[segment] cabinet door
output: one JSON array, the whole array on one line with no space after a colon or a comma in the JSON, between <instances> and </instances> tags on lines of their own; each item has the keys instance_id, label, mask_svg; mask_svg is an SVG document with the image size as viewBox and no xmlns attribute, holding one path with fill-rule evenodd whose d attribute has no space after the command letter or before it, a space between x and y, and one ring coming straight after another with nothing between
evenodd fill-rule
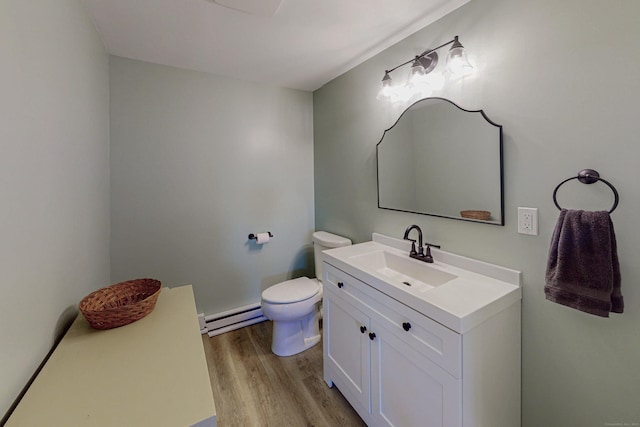
<instances>
[{"instance_id":1,"label":"cabinet door","mask_svg":"<svg viewBox=\"0 0 640 427\"><path fill-rule=\"evenodd\" d=\"M329 291L325 292L323 321L325 330L324 367L325 380L329 383L333 382L364 418L370 411L370 340L368 336L369 330L369 317L352 305Z\"/></svg>"},{"instance_id":2,"label":"cabinet door","mask_svg":"<svg viewBox=\"0 0 640 427\"><path fill-rule=\"evenodd\" d=\"M376 425L403 427L417 426L424 427L450 427L461 426L461 381L445 371L396 336L395 332L384 327L384 321L372 320L371 329L376 338L371 342L372 391L372 415Z\"/></svg>"}]
</instances>

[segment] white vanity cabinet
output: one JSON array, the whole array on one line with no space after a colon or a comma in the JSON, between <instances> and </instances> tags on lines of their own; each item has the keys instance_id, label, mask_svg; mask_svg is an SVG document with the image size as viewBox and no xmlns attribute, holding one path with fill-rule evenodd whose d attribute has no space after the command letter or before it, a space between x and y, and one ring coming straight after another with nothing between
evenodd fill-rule
<instances>
[{"instance_id":1,"label":"white vanity cabinet","mask_svg":"<svg viewBox=\"0 0 640 427\"><path fill-rule=\"evenodd\" d=\"M325 337L331 337L323 341L324 360L330 361L330 365L339 375L336 380L342 393L349 396L349 400L359 412L363 411L369 413L371 409L370 364L370 341L368 336L371 326L370 317L359 308L366 310L359 301L355 300L347 295L344 299L330 287L324 287L323 318L323 326ZM326 375L332 370L326 370L326 362L324 371L325 379L329 384L334 377Z\"/></svg>"},{"instance_id":2,"label":"white vanity cabinet","mask_svg":"<svg viewBox=\"0 0 640 427\"><path fill-rule=\"evenodd\" d=\"M449 374L418 351L401 340L398 332L391 329L392 325L387 322L372 322L372 329L375 336L371 343L371 356L372 414L375 425L386 426L449 426L460 425L460 380Z\"/></svg>"},{"instance_id":3,"label":"white vanity cabinet","mask_svg":"<svg viewBox=\"0 0 640 427\"><path fill-rule=\"evenodd\" d=\"M325 261L323 268L324 379L327 384L338 388L369 426L424 427L468 427L472 426L513 427L520 424L520 339L520 301L463 334L448 328Z\"/></svg>"},{"instance_id":4,"label":"white vanity cabinet","mask_svg":"<svg viewBox=\"0 0 640 427\"><path fill-rule=\"evenodd\" d=\"M325 354L324 369L325 381L329 384L335 383L369 425L390 426L460 426L461 381L422 353L432 353L441 359L443 355L444 341L452 361L460 360L460 336L417 313L404 313L401 304L390 299L385 305L375 300L379 293L364 283L325 263L324 268L324 306ZM455 371L460 372L456 363L450 363Z\"/></svg>"}]
</instances>

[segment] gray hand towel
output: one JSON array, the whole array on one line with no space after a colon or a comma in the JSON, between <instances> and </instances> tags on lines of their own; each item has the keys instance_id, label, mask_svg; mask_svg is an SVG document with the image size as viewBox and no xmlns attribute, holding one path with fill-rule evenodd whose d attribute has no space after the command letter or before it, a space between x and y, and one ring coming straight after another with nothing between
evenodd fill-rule
<instances>
[{"instance_id":1,"label":"gray hand towel","mask_svg":"<svg viewBox=\"0 0 640 427\"><path fill-rule=\"evenodd\" d=\"M609 318L609 312L622 313L624 304L620 289L621 281L614 228L608 212L604 211L594 212L562 209L552 238L546 274L545 296L548 300L592 314Z\"/></svg>"}]
</instances>

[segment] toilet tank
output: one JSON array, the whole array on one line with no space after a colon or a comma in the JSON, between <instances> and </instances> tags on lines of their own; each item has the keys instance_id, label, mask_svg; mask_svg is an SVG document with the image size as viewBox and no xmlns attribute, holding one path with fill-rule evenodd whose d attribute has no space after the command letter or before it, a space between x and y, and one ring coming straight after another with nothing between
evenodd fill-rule
<instances>
[{"instance_id":1,"label":"toilet tank","mask_svg":"<svg viewBox=\"0 0 640 427\"><path fill-rule=\"evenodd\" d=\"M313 233L314 253L315 268L316 278L320 281L322 281L322 251L333 248L348 246L352 244L350 239L323 231L318 231Z\"/></svg>"}]
</instances>

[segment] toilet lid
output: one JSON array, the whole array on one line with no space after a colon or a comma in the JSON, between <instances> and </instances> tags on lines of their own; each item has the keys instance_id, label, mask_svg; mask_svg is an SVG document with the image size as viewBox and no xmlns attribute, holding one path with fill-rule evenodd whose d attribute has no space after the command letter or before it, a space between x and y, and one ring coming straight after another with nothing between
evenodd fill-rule
<instances>
[{"instance_id":1,"label":"toilet lid","mask_svg":"<svg viewBox=\"0 0 640 427\"><path fill-rule=\"evenodd\" d=\"M282 304L298 302L311 298L319 292L320 287L317 281L305 277L301 277L280 283L272 286L263 291L262 296L263 300L268 302Z\"/></svg>"}]
</instances>

